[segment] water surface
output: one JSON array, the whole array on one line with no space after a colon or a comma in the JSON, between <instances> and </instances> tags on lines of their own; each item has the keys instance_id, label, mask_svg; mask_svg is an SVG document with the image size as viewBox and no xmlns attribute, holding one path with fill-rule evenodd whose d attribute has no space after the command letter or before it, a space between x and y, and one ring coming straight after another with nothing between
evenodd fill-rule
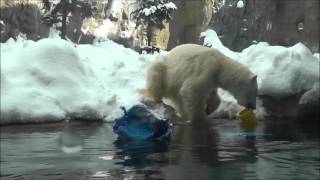
<instances>
[{"instance_id":1,"label":"water surface","mask_svg":"<svg viewBox=\"0 0 320 180\"><path fill-rule=\"evenodd\" d=\"M91 123L79 122L1 126L1 179L127 179L189 179L202 180L220 179L224 180L237 179L298 179L319 179L320 164L319 137L318 132L311 132L289 122L275 123L261 123L257 129L258 137L243 137L236 133L241 132L237 121L223 120L212 120L210 124L194 126L190 124L178 123L174 124L173 136L170 144L151 142L135 142L123 144L115 143L116 137L112 130L112 123Z\"/></svg>"}]
</instances>

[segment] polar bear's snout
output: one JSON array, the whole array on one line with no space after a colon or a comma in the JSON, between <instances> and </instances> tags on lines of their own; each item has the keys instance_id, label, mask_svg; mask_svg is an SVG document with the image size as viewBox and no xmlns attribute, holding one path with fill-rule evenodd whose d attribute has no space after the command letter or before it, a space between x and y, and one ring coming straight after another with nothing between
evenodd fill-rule
<instances>
[{"instance_id":1,"label":"polar bear's snout","mask_svg":"<svg viewBox=\"0 0 320 180\"><path fill-rule=\"evenodd\" d=\"M256 109L256 98L235 98L237 99L237 103L240 105L246 107L244 108L252 109Z\"/></svg>"},{"instance_id":2,"label":"polar bear's snout","mask_svg":"<svg viewBox=\"0 0 320 180\"><path fill-rule=\"evenodd\" d=\"M256 109L256 103L252 104L250 103L245 106L245 107L249 109Z\"/></svg>"}]
</instances>

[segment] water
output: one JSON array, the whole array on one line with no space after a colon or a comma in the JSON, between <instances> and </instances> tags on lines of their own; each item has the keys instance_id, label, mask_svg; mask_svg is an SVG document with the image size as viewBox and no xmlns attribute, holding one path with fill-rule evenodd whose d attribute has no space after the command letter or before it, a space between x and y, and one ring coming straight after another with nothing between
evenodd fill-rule
<instances>
[{"instance_id":1,"label":"water","mask_svg":"<svg viewBox=\"0 0 320 180\"><path fill-rule=\"evenodd\" d=\"M112 124L104 123L91 123L79 122L27 125L15 125L1 127L1 179L123 179L127 180L134 179L187 179L203 180L220 179L224 180L237 179L267 179L302 179L319 179L320 164L319 139L319 132L312 133L308 130L304 131L299 126L289 122L279 123L261 123L256 131L260 134L256 138L241 136L235 133L240 132L237 121L221 120L213 120L211 124L195 126L188 124L178 123L174 124L173 137L170 145L161 143L135 142L124 144L115 143L116 137L112 130ZM267 136L263 134L272 134Z\"/></svg>"}]
</instances>

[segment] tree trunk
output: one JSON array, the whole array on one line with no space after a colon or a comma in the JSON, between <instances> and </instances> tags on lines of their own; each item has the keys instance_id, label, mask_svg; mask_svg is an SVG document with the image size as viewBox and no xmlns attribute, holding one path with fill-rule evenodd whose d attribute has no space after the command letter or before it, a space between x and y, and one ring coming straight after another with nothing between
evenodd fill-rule
<instances>
[{"instance_id":1,"label":"tree trunk","mask_svg":"<svg viewBox=\"0 0 320 180\"><path fill-rule=\"evenodd\" d=\"M62 39L66 39L66 24L67 14L67 10L66 8L68 7L63 6L62 9L62 14L63 14L62 18L62 22L61 37Z\"/></svg>"},{"instance_id":2,"label":"tree trunk","mask_svg":"<svg viewBox=\"0 0 320 180\"><path fill-rule=\"evenodd\" d=\"M151 25L150 24L149 22L147 25L147 45L150 46L151 46L152 34L153 33L152 30L153 30Z\"/></svg>"}]
</instances>

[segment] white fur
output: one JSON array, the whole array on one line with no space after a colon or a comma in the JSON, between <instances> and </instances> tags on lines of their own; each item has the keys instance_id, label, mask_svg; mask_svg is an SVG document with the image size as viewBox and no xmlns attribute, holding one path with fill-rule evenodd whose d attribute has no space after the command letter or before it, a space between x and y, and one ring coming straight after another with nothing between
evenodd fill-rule
<instances>
[{"instance_id":1,"label":"white fur","mask_svg":"<svg viewBox=\"0 0 320 180\"><path fill-rule=\"evenodd\" d=\"M220 87L231 93L237 100L240 105L247 106L255 106L256 103L257 89L256 75L250 72L248 68L224 55L216 49L209 48L198 45L190 44L185 44L172 49L167 56L162 59L158 60L149 67L147 77L147 86L145 95L145 99L152 100L159 102L164 98L168 98L173 104L177 111L181 114L183 119L188 120L204 120L208 114L214 111L221 102L217 93L217 88Z\"/></svg>"}]
</instances>

